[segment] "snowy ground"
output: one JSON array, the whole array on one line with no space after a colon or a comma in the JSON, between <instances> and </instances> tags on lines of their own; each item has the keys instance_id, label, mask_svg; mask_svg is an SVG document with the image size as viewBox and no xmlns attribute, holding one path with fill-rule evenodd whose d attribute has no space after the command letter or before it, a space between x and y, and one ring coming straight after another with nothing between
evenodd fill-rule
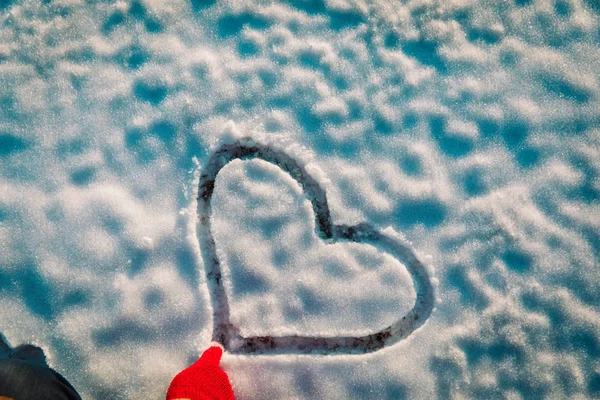
<instances>
[{"instance_id":1,"label":"snowy ground","mask_svg":"<svg viewBox=\"0 0 600 400\"><path fill-rule=\"evenodd\" d=\"M435 290L435 308L424 325L399 342L365 355L225 355L222 362L240 399L565 398L600 398L600 155L600 4L597 0L433 1L291 0L287 1L145 0L126 1L76 0L0 0L0 329L13 345L30 341L44 347L54 368L70 379L86 399L162 399L172 376L196 358L212 339L213 310L197 233L197 184L211 154L222 142L246 134L295 158L326 193L333 224L365 224L403 236L426 267ZM323 241L315 229L314 209L299 184L277 166L257 159L227 163L215 181L211 219L231 312L230 320L245 335L353 336L374 333L397 321L413 307L418 292L406 267L379 247L360 243Z\"/></svg>"}]
</instances>

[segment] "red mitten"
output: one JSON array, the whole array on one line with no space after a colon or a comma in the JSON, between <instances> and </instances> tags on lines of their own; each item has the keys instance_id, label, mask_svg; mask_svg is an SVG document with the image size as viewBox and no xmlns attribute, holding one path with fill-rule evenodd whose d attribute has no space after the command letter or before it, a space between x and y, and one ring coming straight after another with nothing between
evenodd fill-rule
<instances>
[{"instance_id":1,"label":"red mitten","mask_svg":"<svg viewBox=\"0 0 600 400\"><path fill-rule=\"evenodd\" d=\"M198 400L235 400L233 391L227 375L221 368L219 364L223 351L221 347L217 346L212 346L206 350L198 360L191 366L177 374L172 381L168 389L166 396L167 400L183 399Z\"/></svg>"}]
</instances>

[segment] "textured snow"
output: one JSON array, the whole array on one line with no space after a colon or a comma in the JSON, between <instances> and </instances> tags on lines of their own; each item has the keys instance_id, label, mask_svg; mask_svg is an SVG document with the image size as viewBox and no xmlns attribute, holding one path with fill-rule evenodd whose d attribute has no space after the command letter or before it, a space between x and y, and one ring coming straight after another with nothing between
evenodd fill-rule
<instances>
[{"instance_id":1,"label":"textured snow","mask_svg":"<svg viewBox=\"0 0 600 400\"><path fill-rule=\"evenodd\" d=\"M600 6L596 0L432 1L368 1L306 0L273 2L196 0L93 1L73 0L0 0L0 330L13 345L28 342L43 346L54 368L67 377L86 399L161 399L173 375L193 361L211 341L213 312L197 231L196 195L200 174L216 147L247 136L282 149L304 167L326 192L333 223L352 225L364 222L400 233L427 267L435 287L436 307L426 323L401 342L366 355L225 355L222 362L240 399L591 398L600 396L600 137ZM412 307L416 293L404 265L374 245L325 242L315 234L313 209L298 184L278 167L260 160L237 161L225 166L215 183L212 224L231 308L231 320L247 335L362 335L386 327Z\"/></svg>"},{"instance_id":2,"label":"textured snow","mask_svg":"<svg viewBox=\"0 0 600 400\"><path fill-rule=\"evenodd\" d=\"M416 300L411 277L397 260L373 247L354 243L325 244L314 232L313 211L297 183L277 167L262 161L236 161L228 165L218 178L213 208L215 238L220 259L229 272L226 276L233 323L242 329L243 336L307 334L335 336L352 333L357 335L376 332L388 326L410 310Z\"/></svg>"}]
</instances>

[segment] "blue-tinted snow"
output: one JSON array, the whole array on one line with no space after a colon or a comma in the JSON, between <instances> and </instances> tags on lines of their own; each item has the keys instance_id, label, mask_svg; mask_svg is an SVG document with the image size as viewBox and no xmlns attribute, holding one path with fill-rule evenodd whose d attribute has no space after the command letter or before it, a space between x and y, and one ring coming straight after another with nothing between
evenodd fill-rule
<instances>
[{"instance_id":1,"label":"blue-tinted snow","mask_svg":"<svg viewBox=\"0 0 600 400\"><path fill-rule=\"evenodd\" d=\"M363 1L307 0L274 2L158 1L0 0L0 329L12 344L31 341L45 348L51 364L89 399L162 399L171 378L194 359L210 341L211 311L195 228L195 189L197 173L216 144L234 130L285 148L305 164L326 191L334 223L356 224L363 221L400 231L430 268L436 287L436 308L426 324L399 344L366 356L225 356L223 360L239 399L262 398L400 399L405 398L583 398L600 396L600 104L600 9L595 0L439 1ZM222 214L217 214L219 251L231 255L229 288L239 325L256 332L360 330L385 325L404 294L405 275L384 255L344 245L333 254L301 253L318 239L310 236L310 209L287 176L253 161L230 165L216 187ZM300 279L295 260L319 260L310 266L329 281ZM377 259L381 262L369 276L368 291L354 279ZM333 304L348 306L329 319Z\"/></svg>"}]
</instances>

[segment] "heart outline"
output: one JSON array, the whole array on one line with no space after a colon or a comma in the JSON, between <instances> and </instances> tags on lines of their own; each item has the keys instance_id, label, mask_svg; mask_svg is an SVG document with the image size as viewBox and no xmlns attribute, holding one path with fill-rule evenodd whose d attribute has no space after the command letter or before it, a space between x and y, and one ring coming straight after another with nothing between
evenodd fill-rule
<instances>
[{"instance_id":1,"label":"heart outline","mask_svg":"<svg viewBox=\"0 0 600 400\"><path fill-rule=\"evenodd\" d=\"M365 222L353 226L332 224L326 193L304 167L283 151L255 142L251 137L244 137L233 143L222 144L213 152L200 176L198 187L197 206L197 234L205 267L206 277L213 309L213 333L212 340L222 344L229 353L244 354L362 354L376 351L396 343L405 338L425 323L432 311L435 303L434 289L427 270L407 242L377 229ZM234 159L247 160L256 158L269 162L281 168L300 184L306 197L310 200L315 214L316 232L320 238L330 243L345 241L370 244L388 253L402 263L411 276L416 294L415 304L409 312L396 322L377 332L363 336L336 336L332 337L291 335L283 336L241 336L239 329L230 322L229 302L223 284L220 262L217 255L215 242L211 229L210 219L212 214L211 202L215 181L220 170Z\"/></svg>"}]
</instances>

